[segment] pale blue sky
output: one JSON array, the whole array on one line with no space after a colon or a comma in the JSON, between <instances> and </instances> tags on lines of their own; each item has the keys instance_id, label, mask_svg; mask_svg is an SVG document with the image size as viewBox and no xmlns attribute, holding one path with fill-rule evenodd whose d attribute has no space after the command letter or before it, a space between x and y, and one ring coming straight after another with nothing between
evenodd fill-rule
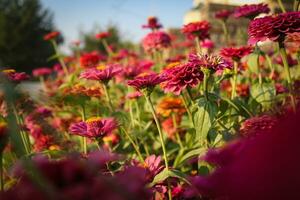
<instances>
[{"instance_id":1,"label":"pale blue sky","mask_svg":"<svg viewBox=\"0 0 300 200\"><path fill-rule=\"evenodd\" d=\"M125 38L135 41L140 41L143 36L148 32L145 30L141 29L141 25L145 23L148 16L157 16L165 28L172 27L178 27L182 26L184 14L192 7L192 0L41 0L42 4L51 10L54 15L54 21L58 30L62 32L67 42L68 42L78 39L78 34L80 30L89 31L96 25L105 26L110 23L113 23L119 26L121 31Z\"/></svg>"}]
</instances>

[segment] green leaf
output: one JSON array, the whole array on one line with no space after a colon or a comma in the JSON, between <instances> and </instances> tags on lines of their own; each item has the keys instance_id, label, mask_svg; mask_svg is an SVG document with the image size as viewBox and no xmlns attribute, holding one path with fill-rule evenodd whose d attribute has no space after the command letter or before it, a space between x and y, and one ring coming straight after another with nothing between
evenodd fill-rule
<instances>
[{"instance_id":1,"label":"green leaf","mask_svg":"<svg viewBox=\"0 0 300 200\"><path fill-rule=\"evenodd\" d=\"M173 169L169 169L169 171L166 167L165 169L155 176L151 184L150 183L150 187L154 186L155 184L160 183L167 179L167 178L172 177L177 178L189 184L191 183L186 179L186 175L180 171Z\"/></svg>"},{"instance_id":2,"label":"green leaf","mask_svg":"<svg viewBox=\"0 0 300 200\"><path fill-rule=\"evenodd\" d=\"M47 62L57 59L61 57L64 57L58 54L55 54L51 56L47 59Z\"/></svg>"},{"instance_id":3,"label":"green leaf","mask_svg":"<svg viewBox=\"0 0 300 200\"><path fill-rule=\"evenodd\" d=\"M274 85L271 83L266 83L260 84L258 83L251 86L250 93L253 99L254 99L259 103L266 109L271 107L272 104L275 97L276 91Z\"/></svg>"},{"instance_id":4,"label":"green leaf","mask_svg":"<svg viewBox=\"0 0 300 200\"><path fill-rule=\"evenodd\" d=\"M199 99L197 104L196 107L196 111L193 115L194 123L195 123L196 135L196 140L199 141L199 139L201 143L205 141L207 137L208 132L210 129L212 125L216 115L218 111L218 107L216 102L212 100L208 100L203 97Z\"/></svg>"},{"instance_id":5,"label":"green leaf","mask_svg":"<svg viewBox=\"0 0 300 200\"><path fill-rule=\"evenodd\" d=\"M253 73L256 73L257 75L258 71L258 67L257 63L258 65L257 58L258 60L258 55L257 53L253 53L248 56L247 65L249 66L249 70Z\"/></svg>"},{"instance_id":6,"label":"green leaf","mask_svg":"<svg viewBox=\"0 0 300 200\"><path fill-rule=\"evenodd\" d=\"M198 149L194 149L188 152L183 156L181 158L178 165L181 165L182 164L189 159L194 157L197 156L201 155L206 152L206 149L204 148L196 148Z\"/></svg>"}]
</instances>

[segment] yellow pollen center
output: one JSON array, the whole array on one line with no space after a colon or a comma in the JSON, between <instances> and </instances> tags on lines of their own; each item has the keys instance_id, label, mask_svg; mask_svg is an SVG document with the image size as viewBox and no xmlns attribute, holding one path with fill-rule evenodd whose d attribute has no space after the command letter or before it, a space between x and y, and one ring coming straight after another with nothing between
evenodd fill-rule
<instances>
[{"instance_id":1,"label":"yellow pollen center","mask_svg":"<svg viewBox=\"0 0 300 200\"><path fill-rule=\"evenodd\" d=\"M101 120L101 117L92 117L88 119L87 118L86 123L91 123L96 122Z\"/></svg>"}]
</instances>

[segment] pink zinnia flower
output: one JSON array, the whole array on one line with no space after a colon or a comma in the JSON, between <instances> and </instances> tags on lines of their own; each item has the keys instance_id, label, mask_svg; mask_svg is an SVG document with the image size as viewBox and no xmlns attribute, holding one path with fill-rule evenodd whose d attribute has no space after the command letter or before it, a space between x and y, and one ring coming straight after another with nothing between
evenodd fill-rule
<instances>
[{"instance_id":1,"label":"pink zinnia flower","mask_svg":"<svg viewBox=\"0 0 300 200\"><path fill-rule=\"evenodd\" d=\"M24 72L16 72L15 70L11 69L6 69L8 70L3 70L2 72L8 79L9 80L15 83L20 83L22 81L27 80L29 79L29 75L28 75Z\"/></svg>"},{"instance_id":2,"label":"pink zinnia flower","mask_svg":"<svg viewBox=\"0 0 300 200\"><path fill-rule=\"evenodd\" d=\"M32 72L33 76L36 77L50 75L52 73L52 69L46 67L42 67L40 68L34 69Z\"/></svg>"},{"instance_id":3,"label":"pink zinnia flower","mask_svg":"<svg viewBox=\"0 0 300 200\"><path fill-rule=\"evenodd\" d=\"M189 58L189 61L200 68L205 68L209 69L213 71L217 71L222 70L226 68L230 69L231 67L232 69L231 63L221 57L216 55L200 54L191 54Z\"/></svg>"},{"instance_id":4,"label":"pink zinnia flower","mask_svg":"<svg viewBox=\"0 0 300 200\"><path fill-rule=\"evenodd\" d=\"M106 118L102 119L97 117L95 118L91 118L84 122L75 123L70 126L69 130L72 134L79 135L84 137L93 138L97 138L105 136L110 133L117 128L117 122L112 118Z\"/></svg>"},{"instance_id":5,"label":"pink zinnia flower","mask_svg":"<svg viewBox=\"0 0 300 200\"><path fill-rule=\"evenodd\" d=\"M80 63L83 68L89 68L96 67L99 63L101 61L105 60L104 56L103 56L96 52L92 52L90 53L86 53L82 55L81 55L80 59Z\"/></svg>"},{"instance_id":6,"label":"pink zinnia flower","mask_svg":"<svg viewBox=\"0 0 300 200\"><path fill-rule=\"evenodd\" d=\"M161 163L161 156L151 155L145 159L144 167L145 167L148 173L147 174L147 179L150 183L156 175L162 171L164 167Z\"/></svg>"},{"instance_id":7,"label":"pink zinnia flower","mask_svg":"<svg viewBox=\"0 0 300 200\"><path fill-rule=\"evenodd\" d=\"M148 28L154 30L156 30L162 27L162 26L159 22L158 24L158 19L156 17L152 16L148 18L148 23L146 25L142 25L142 28Z\"/></svg>"},{"instance_id":8,"label":"pink zinnia flower","mask_svg":"<svg viewBox=\"0 0 300 200\"><path fill-rule=\"evenodd\" d=\"M104 66L105 68L103 69L93 68L85 70L85 71L80 74L80 78L85 78L85 79L101 81L102 83L107 84L111 79L122 71L122 69L117 65L107 65L109 66Z\"/></svg>"},{"instance_id":9,"label":"pink zinnia flower","mask_svg":"<svg viewBox=\"0 0 300 200\"><path fill-rule=\"evenodd\" d=\"M128 85L134 87L135 89L143 91L145 88L147 92L151 93L154 88L156 85L161 83L166 80L165 77L159 74L152 73L154 74L143 75L137 76L135 79L131 80L128 81Z\"/></svg>"},{"instance_id":10,"label":"pink zinnia flower","mask_svg":"<svg viewBox=\"0 0 300 200\"><path fill-rule=\"evenodd\" d=\"M51 32L47 34L44 36L44 40L47 40L45 41L56 39L60 34L60 32L56 31L52 31L54 32Z\"/></svg>"},{"instance_id":11,"label":"pink zinnia flower","mask_svg":"<svg viewBox=\"0 0 300 200\"><path fill-rule=\"evenodd\" d=\"M246 5L248 4L238 7L234 10L234 14L233 14L235 18L239 18L243 17L251 19L253 19L259 15L259 14L266 13L266 14L270 12L270 9L269 9L267 4L259 3L261 4L254 4Z\"/></svg>"},{"instance_id":12,"label":"pink zinnia flower","mask_svg":"<svg viewBox=\"0 0 300 200\"><path fill-rule=\"evenodd\" d=\"M210 49L214 48L215 45L213 41L208 39L204 39L206 40L201 41L200 46L201 44L201 47L205 48Z\"/></svg>"},{"instance_id":13,"label":"pink zinnia flower","mask_svg":"<svg viewBox=\"0 0 300 200\"><path fill-rule=\"evenodd\" d=\"M182 28L182 32L185 34L188 39L193 39L197 37L201 40L203 40L209 38L209 30L211 26L209 22L205 21L201 21L197 22L193 22L186 25Z\"/></svg>"},{"instance_id":14,"label":"pink zinnia flower","mask_svg":"<svg viewBox=\"0 0 300 200\"><path fill-rule=\"evenodd\" d=\"M146 35L146 36L142 41L143 48L147 51L151 52L156 51L163 50L161 49L166 48L170 46L171 44L171 40L170 36L167 33L160 31L156 32L152 32Z\"/></svg>"},{"instance_id":15,"label":"pink zinnia flower","mask_svg":"<svg viewBox=\"0 0 300 200\"><path fill-rule=\"evenodd\" d=\"M273 128L278 122L276 118L276 117L271 116L267 115L261 115L263 116L253 117L248 119L243 122L240 129L240 133L245 136L253 136L257 133L262 132L267 132Z\"/></svg>"},{"instance_id":16,"label":"pink zinnia flower","mask_svg":"<svg viewBox=\"0 0 300 200\"><path fill-rule=\"evenodd\" d=\"M108 32L101 32L95 35L96 39L104 39L110 36L110 33Z\"/></svg>"},{"instance_id":17,"label":"pink zinnia flower","mask_svg":"<svg viewBox=\"0 0 300 200\"><path fill-rule=\"evenodd\" d=\"M260 41L264 41L268 39L272 41L279 42L281 43L284 42L286 35L291 33L300 32L300 12L287 12L289 13L284 13L272 16L268 16L261 18L256 19L250 22L248 30L249 39L248 42L250 44L254 44Z\"/></svg>"},{"instance_id":18,"label":"pink zinnia flower","mask_svg":"<svg viewBox=\"0 0 300 200\"><path fill-rule=\"evenodd\" d=\"M203 78L203 74L200 69L200 67L194 63L190 62L187 63L182 65L181 65L165 70L163 74L166 78L166 81L162 84L161 85L165 92L171 92L177 95L178 95L182 92L181 91L188 87L192 87L191 88L196 86L201 82Z\"/></svg>"},{"instance_id":19,"label":"pink zinnia flower","mask_svg":"<svg viewBox=\"0 0 300 200\"><path fill-rule=\"evenodd\" d=\"M226 21L230 16L233 12L229 10L223 9L224 10L220 10L215 13L215 18Z\"/></svg>"},{"instance_id":20,"label":"pink zinnia flower","mask_svg":"<svg viewBox=\"0 0 300 200\"><path fill-rule=\"evenodd\" d=\"M241 47L230 47L221 49L220 52L221 56L223 56L223 57L237 61L238 61L244 57L245 56L249 54L253 51L252 47L248 46L243 46Z\"/></svg>"},{"instance_id":21,"label":"pink zinnia flower","mask_svg":"<svg viewBox=\"0 0 300 200\"><path fill-rule=\"evenodd\" d=\"M129 93L126 95L126 98L131 99L136 99L142 96L143 94L141 92L137 91Z\"/></svg>"}]
</instances>

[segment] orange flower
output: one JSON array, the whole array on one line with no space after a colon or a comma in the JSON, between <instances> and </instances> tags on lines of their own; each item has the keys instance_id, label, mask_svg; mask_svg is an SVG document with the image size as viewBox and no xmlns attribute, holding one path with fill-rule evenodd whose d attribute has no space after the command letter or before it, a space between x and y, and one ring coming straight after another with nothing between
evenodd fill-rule
<instances>
[{"instance_id":1,"label":"orange flower","mask_svg":"<svg viewBox=\"0 0 300 200\"><path fill-rule=\"evenodd\" d=\"M181 99L180 98L166 97L165 96L160 102L157 107L157 113L162 115L162 116L166 117L170 116L173 113L175 113L179 115L183 114L186 111L183 104Z\"/></svg>"},{"instance_id":2,"label":"orange flower","mask_svg":"<svg viewBox=\"0 0 300 200\"><path fill-rule=\"evenodd\" d=\"M71 88L66 89L64 92L67 94L77 95L81 95L91 97L100 97L102 93L101 90L101 88L96 86L90 87L86 87L78 84L76 85L75 85Z\"/></svg>"}]
</instances>

